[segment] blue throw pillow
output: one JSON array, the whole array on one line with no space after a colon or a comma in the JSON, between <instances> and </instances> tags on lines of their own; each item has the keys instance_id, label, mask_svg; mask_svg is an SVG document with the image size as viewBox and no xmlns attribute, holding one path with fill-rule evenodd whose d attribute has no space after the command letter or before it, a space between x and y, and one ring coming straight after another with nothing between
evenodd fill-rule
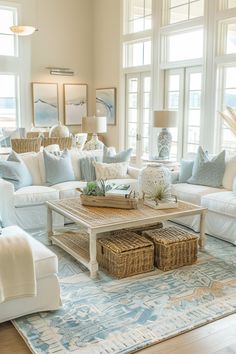
<instances>
[{"instance_id":1,"label":"blue throw pillow","mask_svg":"<svg viewBox=\"0 0 236 354\"><path fill-rule=\"evenodd\" d=\"M119 153L114 155L111 155L108 148L105 146L104 145L103 154L103 162L106 163L116 163L125 162L129 161L132 153L132 148L130 148Z\"/></svg>"},{"instance_id":2,"label":"blue throw pillow","mask_svg":"<svg viewBox=\"0 0 236 354\"><path fill-rule=\"evenodd\" d=\"M179 181L177 182L182 183L186 183L188 179L192 176L192 173L194 162L193 160L186 160L182 159L180 163Z\"/></svg>"},{"instance_id":3,"label":"blue throw pillow","mask_svg":"<svg viewBox=\"0 0 236 354\"><path fill-rule=\"evenodd\" d=\"M223 151L216 156L209 160L208 156L201 147L199 147L196 158L195 158L193 167L192 176L187 181L187 183L199 185L203 185L218 188L222 186L222 182L225 169L225 151Z\"/></svg>"},{"instance_id":4,"label":"blue throw pillow","mask_svg":"<svg viewBox=\"0 0 236 354\"><path fill-rule=\"evenodd\" d=\"M95 181L96 179L96 174L95 169L94 162L99 162L99 157L87 157L79 159L81 175L81 179L88 182Z\"/></svg>"},{"instance_id":5,"label":"blue throw pillow","mask_svg":"<svg viewBox=\"0 0 236 354\"><path fill-rule=\"evenodd\" d=\"M16 190L17 190L23 187L30 186L31 186L33 181L30 173L27 167L23 161L14 151L12 151L7 160L1 160L0 158L0 177L7 181L12 183L14 185L15 189Z\"/></svg>"},{"instance_id":6,"label":"blue throw pillow","mask_svg":"<svg viewBox=\"0 0 236 354\"><path fill-rule=\"evenodd\" d=\"M46 178L46 182L50 185L52 185L68 181L72 181L76 179L75 178L71 160L70 152L67 150L65 150L58 156L49 152L45 150L43 150L45 169Z\"/></svg>"}]
</instances>

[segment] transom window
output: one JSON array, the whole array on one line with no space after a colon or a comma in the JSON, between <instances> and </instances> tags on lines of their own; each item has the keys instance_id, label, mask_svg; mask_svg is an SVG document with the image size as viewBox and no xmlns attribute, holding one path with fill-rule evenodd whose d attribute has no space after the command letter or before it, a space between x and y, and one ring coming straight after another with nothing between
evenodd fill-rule
<instances>
[{"instance_id":1,"label":"transom window","mask_svg":"<svg viewBox=\"0 0 236 354\"><path fill-rule=\"evenodd\" d=\"M152 0L127 0L126 3L125 12L126 10L126 20L125 33L132 33L144 31L150 29L151 29L152 23Z\"/></svg>"},{"instance_id":2,"label":"transom window","mask_svg":"<svg viewBox=\"0 0 236 354\"><path fill-rule=\"evenodd\" d=\"M147 40L139 41L124 43L124 50L123 48L124 56L124 67L133 67L146 65L150 65L151 63L151 40Z\"/></svg>"},{"instance_id":3,"label":"transom window","mask_svg":"<svg viewBox=\"0 0 236 354\"><path fill-rule=\"evenodd\" d=\"M16 56L17 54L17 39L15 35L10 31L10 27L14 25L16 21L17 12L15 8L6 7L4 6L0 6L0 55L9 56Z\"/></svg>"},{"instance_id":4,"label":"transom window","mask_svg":"<svg viewBox=\"0 0 236 354\"><path fill-rule=\"evenodd\" d=\"M203 16L204 12L204 0L167 0L166 3L166 18L164 21L165 24L172 24L184 21Z\"/></svg>"}]
</instances>

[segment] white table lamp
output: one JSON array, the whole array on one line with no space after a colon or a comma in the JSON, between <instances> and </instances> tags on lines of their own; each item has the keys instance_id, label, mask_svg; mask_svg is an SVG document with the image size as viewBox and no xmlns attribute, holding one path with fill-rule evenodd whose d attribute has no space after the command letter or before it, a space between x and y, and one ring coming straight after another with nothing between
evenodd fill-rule
<instances>
[{"instance_id":1,"label":"white table lamp","mask_svg":"<svg viewBox=\"0 0 236 354\"><path fill-rule=\"evenodd\" d=\"M82 132L87 133L91 133L93 134L91 140L86 143L84 149L89 150L102 149L104 144L98 139L97 133L105 133L107 130L107 118L105 117L100 117L92 116L90 117L83 117L82 120Z\"/></svg>"},{"instance_id":2,"label":"white table lamp","mask_svg":"<svg viewBox=\"0 0 236 354\"><path fill-rule=\"evenodd\" d=\"M161 132L159 133L157 142L158 148L158 155L157 159L168 159L170 155L170 151L171 147L172 139L171 133L169 132L167 128L174 127L176 126L177 122L177 112L175 111L163 110L161 111L154 111L153 118L153 127L160 128L162 128Z\"/></svg>"}]
</instances>

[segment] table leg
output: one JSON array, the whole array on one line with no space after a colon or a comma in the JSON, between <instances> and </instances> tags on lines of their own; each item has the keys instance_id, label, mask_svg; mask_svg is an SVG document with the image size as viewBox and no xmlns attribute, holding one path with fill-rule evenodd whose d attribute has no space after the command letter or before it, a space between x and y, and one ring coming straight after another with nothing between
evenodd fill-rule
<instances>
[{"instance_id":1,"label":"table leg","mask_svg":"<svg viewBox=\"0 0 236 354\"><path fill-rule=\"evenodd\" d=\"M201 250L204 250L206 240L205 231L205 223L206 211L202 211L200 215L200 232L199 245Z\"/></svg>"},{"instance_id":2,"label":"table leg","mask_svg":"<svg viewBox=\"0 0 236 354\"><path fill-rule=\"evenodd\" d=\"M96 233L90 231L89 236L89 244L90 260L89 265L90 273L90 277L93 279L97 277L98 267L97 258L97 252L96 241L97 237Z\"/></svg>"},{"instance_id":3,"label":"table leg","mask_svg":"<svg viewBox=\"0 0 236 354\"><path fill-rule=\"evenodd\" d=\"M52 212L52 208L51 210L48 206L47 209L47 227L48 239L51 243L51 238L53 235L53 224L52 219L53 221Z\"/></svg>"}]
</instances>

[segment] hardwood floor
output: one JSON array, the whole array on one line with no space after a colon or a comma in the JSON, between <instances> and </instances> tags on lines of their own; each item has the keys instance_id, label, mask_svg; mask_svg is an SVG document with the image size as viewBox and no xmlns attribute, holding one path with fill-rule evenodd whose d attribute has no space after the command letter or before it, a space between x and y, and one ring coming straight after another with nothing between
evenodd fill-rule
<instances>
[{"instance_id":1,"label":"hardwood floor","mask_svg":"<svg viewBox=\"0 0 236 354\"><path fill-rule=\"evenodd\" d=\"M199 328L173 338L138 352L140 354L236 354L236 314L234 314ZM0 324L0 354L29 354L31 353L21 337L10 322Z\"/></svg>"}]
</instances>

